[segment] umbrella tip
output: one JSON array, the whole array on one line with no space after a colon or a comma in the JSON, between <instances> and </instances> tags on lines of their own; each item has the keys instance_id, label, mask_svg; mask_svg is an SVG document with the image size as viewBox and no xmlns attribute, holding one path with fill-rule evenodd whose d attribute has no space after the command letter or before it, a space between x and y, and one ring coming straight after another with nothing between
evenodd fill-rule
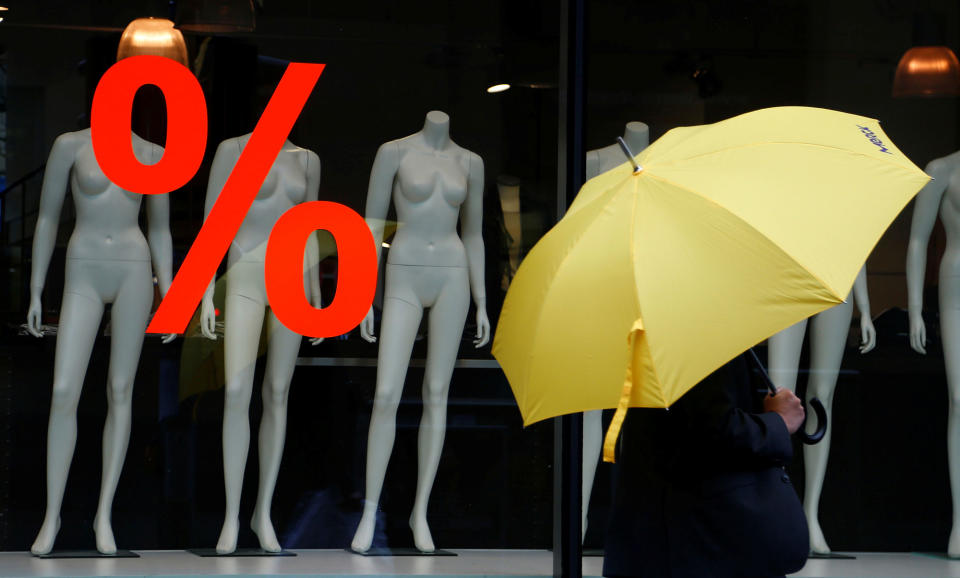
<instances>
[{"instance_id":1,"label":"umbrella tip","mask_svg":"<svg viewBox=\"0 0 960 578\"><path fill-rule=\"evenodd\" d=\"M633 173L634 175L641 173L644 169L635 161L635 156L632 151L622 137L617 136L617 141L622 150L634 168Z\"/></svg>"}]
</instances>

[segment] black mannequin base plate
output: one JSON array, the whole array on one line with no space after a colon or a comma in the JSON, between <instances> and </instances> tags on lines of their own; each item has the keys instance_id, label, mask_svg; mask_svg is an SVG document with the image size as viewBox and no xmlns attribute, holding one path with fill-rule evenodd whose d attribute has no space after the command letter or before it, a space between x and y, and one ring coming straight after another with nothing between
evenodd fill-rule
<instances>
[{"instance_id":1,"label":"black mannequin base plate","mask_svg":"<svg viewBox=\"0 0 960 578\"><path fill-rule=\"evenodd\" d=\"M215 548L197 548L187 550L188 552L201 557L293 557L297 555L293 552L282 550L279 552L272 552L257 548L237 548L234 552L222 554L217 552Z\"/></svg>"},{"instance_id":2,"label":"black mannequin base plate","mask_svg":"<svg viewBox=\"0 0 960 578\"><path fill-rule=\"evenodd\" d=\"M113 554L105 554L95 550L55 550L49 553L35 556L42 559L56 559L79 558L140 558L139 554L129 550L119 549Z\"/></svg>"}]
</instances>

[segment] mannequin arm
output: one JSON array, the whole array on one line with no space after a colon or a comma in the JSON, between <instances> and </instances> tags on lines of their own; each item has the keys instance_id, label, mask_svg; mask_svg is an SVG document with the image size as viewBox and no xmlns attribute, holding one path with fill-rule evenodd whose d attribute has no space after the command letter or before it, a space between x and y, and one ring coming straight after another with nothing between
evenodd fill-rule
<instances>
[{"instance_id":1,"label":"mannequin arm","mask_svg":"<svg viewBox=\"0 0 960 578\"><path fill-rule=\"evenodd\" d=\"M949 174L949 166L939 159L929 163L925 171L934 178L918 193L913 211L906 266L908 305L910 324L910 342L913 349L920 353L925 353L926 336L924 323L922 318L923 298L923 286L926 272L927 250L929 239L936 221L942 197L947 185Z\"/></svg>"},{"instance_id":2,"label":"mannequin arm","mask_svg":"<svg viewBox=\"0 0 960 578\"><path fill-rule=\"evenodd\" d=\"M484 274L484 263L485 259L482 235L484 170L483 161L478 155L470 153L467 197L461 210L461 234L467 257L471 289L477 311L477 332L474 344L478 348L488 343L490 330L486 310L486 304Z\"/></svg>"},{"instance_id":3,"label":"mannequin arm","mask_svg":"<svg viewBox=\"0 0 960 578\"><path fill-rule=\"evenodd\" d=\"M205 208L204 219L208 216L239 157L240 151L239 146L235 139L229 139L222 142L218 147L213 160L209 176L205 200ZM213 299L215 283L215 275L211 278L202 300L200 326L202 334L209 339L216 339L215 331L216 317Z\"/></svg>"},{"instance_id":4,"label":"mannequin arm","mask_svg":"<svg viewBox=\"0 0 960 578\"><path fill-rule=\"evenodd\" d=\"M28 315L28 332L37 337L41 337L41 298L50 261L55 247L61 209L66 195L70 173L80 141L73 133L66 133L55 140L47 161L42 185L39 209L32 248L32 265L30 283L31 300Z\"/></svg>"},{"instance_id":5,"label":"mannequin arm","mask_svg":"<svg viewBox=\"0 0 960 578\"><path fill-rule=\"evenodd\" d=\"M366 212L365 217L373 237L378 264L380 259L386 219L390 201L394 179L399 169L400 157L399 145L395 143L384 143L378 150L371 173L366 202ZM376 341L372 305L361 325L361 337L370 343Z\"/></svg>"},{"instance_id":6,"label":"mannequin arm","mask_svg":"<svg viewBox=\"0 0 960 578\"><path fill-rule=\"evenodd\" d=\"M319 244L316 230L308 237L305 254L305 271L307 271L310 303L316 309L322 308L320 274L320 257ZM321 167L318 156L313 151L307 151L307 202L317 201L319 196L319 190ZM312 346L322 342L324 338L313 338L309 340Z\"/></svg>"},{"instance_id":7,"label":"mannequin arm","mask_svg":"<svg viewBox=\"0 0 960 578\"><path fill-rule=\"evenodd\" d=\"M872 320L867 283L866 268L865 264L861 269L856 278L853 289L854 300L860 315L861 337L860 353L866 353L874 349L876 342L876 332Z\"/></svg>"},{"instance_id":8,"label":"mannequin arm","mask_svg":"<svg viewBox=\"0 0 960 578\"><path fill-rule=\"evenodd\" d=\"M169 226L169 195L146 195L148 223L148 239L154 272L157 277L159 290L161 297L165 296L172 282L172 239ZM153 162L157 162L163 154L163 148L154 144L152 154Z\"/></svg>"},{"instance_id":9,"label":"mannequin arm","mask_svg":"<svg viewBox=\"0 0 960 578\"><path fill-rule=\"evenodd\" d=\"M172 239L169 227L169 196L165 194L146 195L148 230L148 241L154 273L156 277L161 298L165 296L172 282ZM163 156L163 149L157 145L151 145L151 163L157 162ZM172 333L165 336L163 340L164 344L172 342L178 334Z\"/></svg>"}]
</instances>

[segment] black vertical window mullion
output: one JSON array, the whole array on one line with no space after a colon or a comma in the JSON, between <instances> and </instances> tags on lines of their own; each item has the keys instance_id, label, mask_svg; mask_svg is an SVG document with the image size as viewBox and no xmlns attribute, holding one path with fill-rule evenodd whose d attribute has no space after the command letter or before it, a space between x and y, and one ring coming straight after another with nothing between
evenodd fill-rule
<instances>
[{"instance_id":1,"label":"black vertical window mullion","mask_svg":"<svg viewBox=\"0 0 960 578\"><path fill-rule=\"evenodd\" d=\"M560 66L559 75L560 96L559 101L557 219L561 219L569 203L585 181L585 149L584 136L585 114L585 87L584 68L585 46L585 0L561 0ZM554 451L554 490L553 565L554 577L582 578L581 512L582 486L582 455L583 425L582 414L575 414L555 418Z\"/></svg>"}]
</instances>

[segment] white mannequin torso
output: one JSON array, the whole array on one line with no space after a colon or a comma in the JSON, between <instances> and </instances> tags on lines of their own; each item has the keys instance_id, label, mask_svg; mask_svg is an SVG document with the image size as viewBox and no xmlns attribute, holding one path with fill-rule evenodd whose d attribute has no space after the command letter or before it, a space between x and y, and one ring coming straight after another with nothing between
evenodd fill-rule
<instances>
[{"instance_id":1,"label":"white mannequin torso","mask_svg":"<svg viewBox=\"0 0 960 578\"><path fill-rule=\"evenodd\" d=\"M385 144L390 149L391 165L397 166L392 192L392 199L397 213L398 225L388 257L388 263L394 264L467 267L467 254L456 229L461 206L466 200L472 169L483 165L477 155L458 146L447 138L440 141L442 149L433 149L423 132Z\"/></svg>"},{"instance_id":2,"label":"white mannequin torso","mask_svg":"<svg viewBox=\"0 0 960 578\"><path fill-rule=\"evenodd\" d=\"M75 226L68 243L67 258L72 259L122 260L151 260L150 249L138 223L142 195L123 190L109 181L100 168L95 157L89 128L60 136L71 141L76 151L70 175L71 190L76 212ZM158 161L162 153L162 148L133 135L133 151L138 160L145 164L152 164Z\"/></svg>"},{"instance_id":3,"label":"white mannequin torso","mask_svg":"<svg viewBox=\"0 0 960 578\"><path fill-rule=\"evenodd\" d=\"M266 244L273 226L283 213L294 206L307 200L307 175L313 165L319 170L319 160L314 152L295 146L287 140L277 156L231 245L229 257L230 263L240 259L248 260L252 257L251 252L255 252L257 259L263 261ZM226 140L221 146L235 149L238 157L249 140L250 134Z\"/></svg>"}]
</instances>

